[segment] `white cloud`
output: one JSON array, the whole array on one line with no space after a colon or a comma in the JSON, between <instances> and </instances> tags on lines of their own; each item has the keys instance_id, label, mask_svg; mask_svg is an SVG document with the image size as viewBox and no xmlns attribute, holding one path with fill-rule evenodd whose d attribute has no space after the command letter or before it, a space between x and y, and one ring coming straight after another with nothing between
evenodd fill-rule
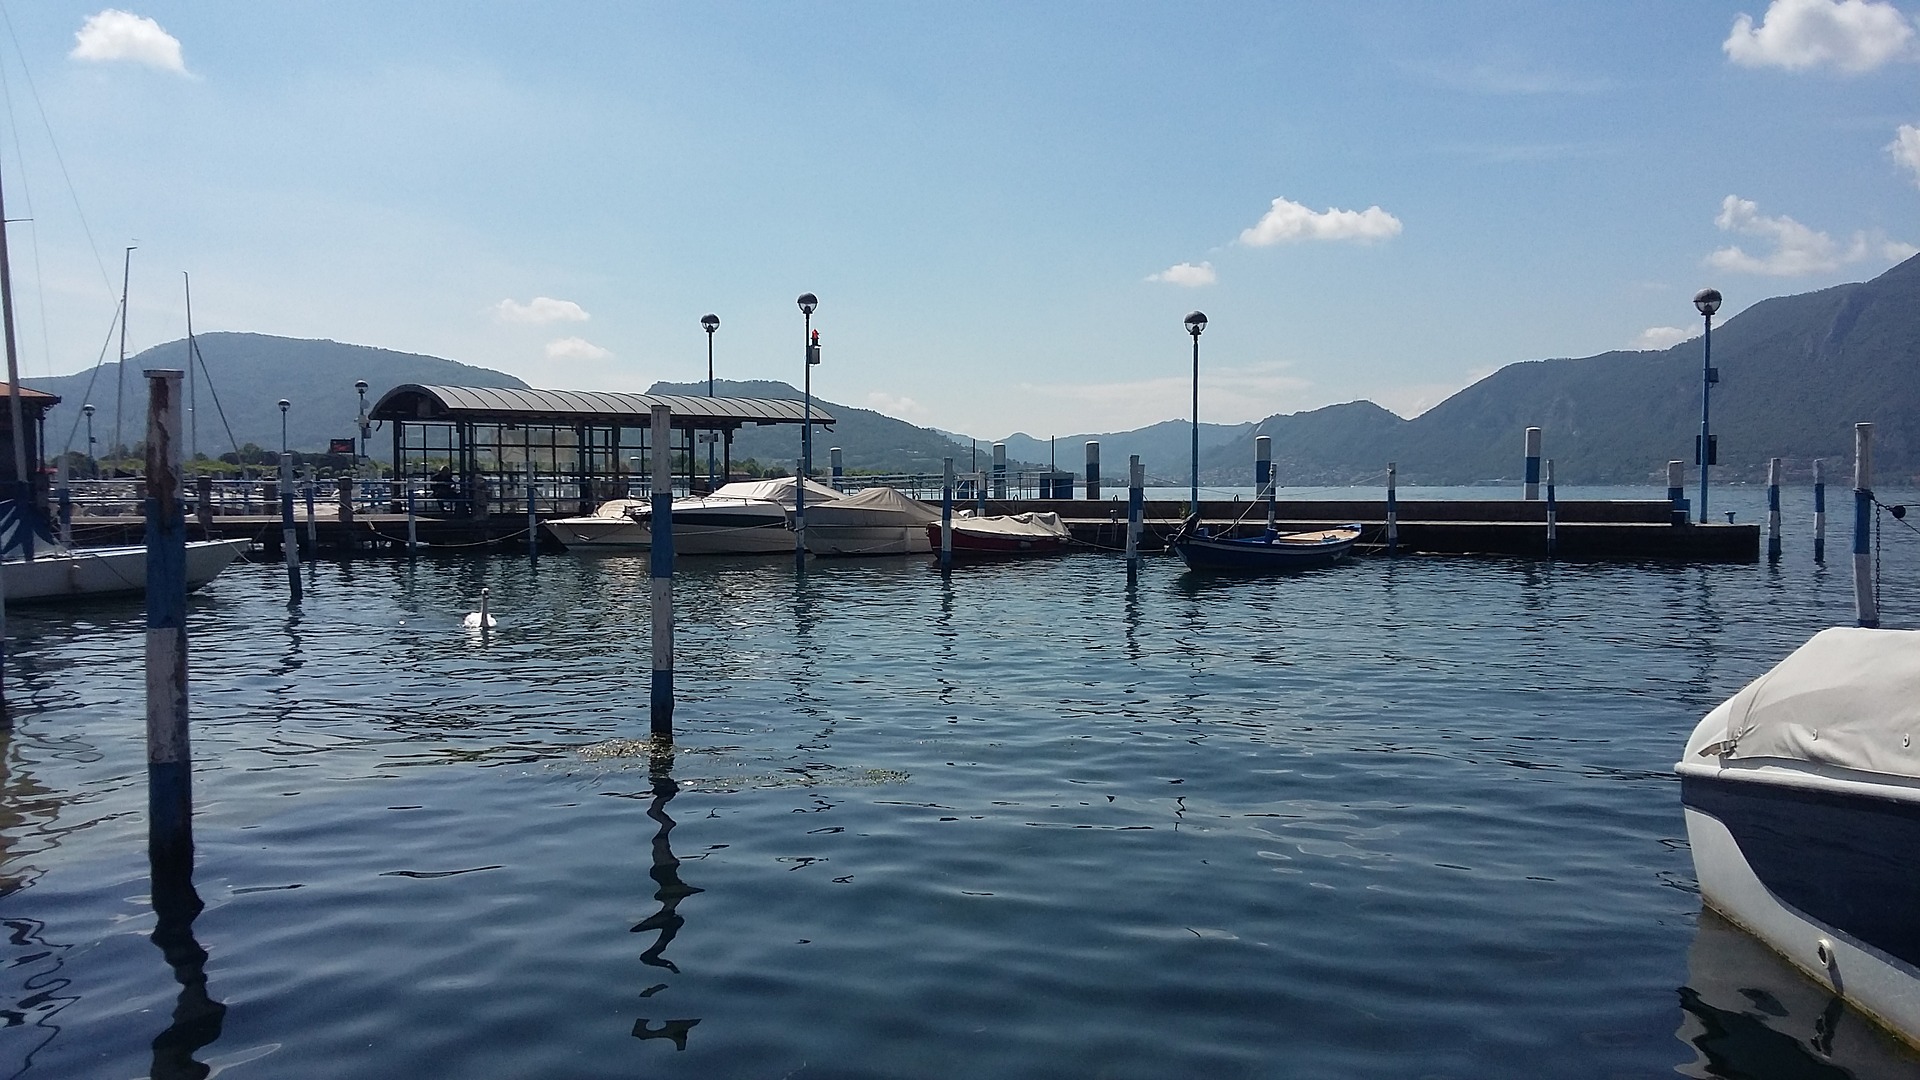
<instances>
[{"instance_id":1,"label":"white cloud","mask_svg":"<svg viewBox=\"0 0 1920 1080\"><path fill-rule=\"evenodd\" d=\"M1731 194L1724 199L1721 211L1714 221L1721 230L1770 239L1774 250L1760 255L1749 254L1737 245L1715 250L1704 260L1708 266L1728 271L1786 277L1834 271L1843 265L1877 258L1892 261L1905 259L1920 250L1905 242L1892 241L1877 232L1856 231L1844 246L1826 233L1809 228L1786 216L1770 217L1760 214L1756 203Z\"/></svg>"},{"instance_id":2,"label":"white cloud","mask_svg":"<svg viewBox=\"0 0 1920 1080\"><path fill-rule=\"evenodd\" d=\"M1268 212L1253 226L1240 233L1239 243L1255 247L1264 247L1286 242L1313 240L1370 242L1394 237L1402 231L1401 221L1375 204L1364 211L1330 209L1318 213L1301 204L1275 197Z\"/></svg>"},{"instance_id":3,"label":"white cloud","mask_svg":"<svg viewBox=\"0 0 1920 1080\"><path fill-rule=\"evenodd\" d=\"M1895 6L1878 0L1773 0L1756 29L1749 14L1739 14L1722 48L1732 62L1749 67L1774 67L1797 70L1828 66L1852 73L1864 72L1908 55L1915 28Z\"/></svg>"},{"instance_id":4,"label":"white cloud","mask_svg":"<svg viewBox=\"0 0 1920 1080\"><path fill-rule=\"evenodd\" d=\"M865 396L866 407L881 413L898 418L910 416L923 417L929 414L926 408L910 397L894 395L879 391L872 391Z\"/></svg>"},{"instance_id":5,"label":"white cloud","mask_svg":"<svg viewBox=\"0 0 1920 1080\"><path fill-rule=\"evenodd\" d=\"M190 75L184 64L180 42L162 28L155 20L116 9L107 9L89 17L75 35L76 45L68 55L73 59L93 61L128 61L183 75Z\"/></svg>"},{"instance_id":6,"label":"white cloud","mask_svg":"<svg viewBox=\"0 0 1920 1080\"><path fill-rule=\"evenodd\" d=\"M1218 278L1210 262L1203 262L1199 265L1183 262L1162 271L1148 276L1145 280L1152 282L1161 282L1190 287L1196 287L1214 284Z\"/></svg>"},{"instance_id":7,"label":"white cloud","mask_svg":"<svg viewBox=\"0 0 1920 1080\"><path fill-rule=\"evenodd\" d=\"M1628 348L1641 351L1654 351L1663 350L1697 335L1695 331L1687 328L1664 326L1648 327L1639 333Z\"/></svg>"},{"instance_id":8,"label":"white cloud","mask_svg":"<svg viewBox=\"0 0 1920 1080\"><path fill-rule=\"evenodd\" d=\"M1895 140L1885 147L1897 164L1914 174L1916 185L1920 185L1920 127L1902 124L1897 130Z\"/></svg>"},{"instance_id":9,"label":"white cloud","mask_svg":"<svg viewBox=\"0 0 1920 1080\"><path fill-rule=\"evenodd\" d=\"M545 356L551 360L577 360L596 361L610 358L613 354L608 350L575 336L558 339L550 342L545 346Z\"/></svg>"},{"instance_id":10,"label":"white cloud","mask_svg":"<svg viewBox=\"0 0 1920 1080\"><path fill-rule=\"evenodd\" d=\"M541 296L524 305L512 299L503 299L493 309L496 320L505 323L540 324L562 321L587 321L591 316L575 302Z\"/></svg>"}]
</instances>

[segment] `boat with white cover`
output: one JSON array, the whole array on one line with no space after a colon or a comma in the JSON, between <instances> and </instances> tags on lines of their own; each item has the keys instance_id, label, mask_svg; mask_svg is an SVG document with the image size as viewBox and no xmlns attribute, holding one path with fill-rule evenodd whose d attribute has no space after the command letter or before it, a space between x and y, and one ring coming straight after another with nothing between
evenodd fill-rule
<instances>
[{"instance_id":1,"label":"boat with white cover","mask_svg":"<svg viewBox=\"0 0 1920 1080\"><path fill-rule=\"evenodd\" d=\"M793 551L795 540L791 524L797 479L789 477L723 485L710 495L675 498L672 505L675 555L763 554ZM647 500L622 499L603 504L593 515L545 521L547 530L569 548L651 548L652 508ZM805 487L809 507L841 498L840 492L809 480Z\"/></svg>"},{"instance_id":2,"label":"boat with white cover","mask_svg":"<svg viewBox=\"0 0 1920 1080\"><path fill-rule=\"evenodd\" d=\"M1920 1043L1920 631L1834 628L1822 631L1699 722L1678 765L1689 841L1704 902L1776 950L1808 975L1909 1042Z\"/></svg>"},{"instance_id":3,"label":"boat with white cover","mask_svg":"<svg viewBox=\"0 0 1920 1080\"><path fill-rule=\"evenodd\" d=\"M953 517L951 549L956 556L1016 556L1058 553L1066 550L1073 539L1056 512L1030 512L1012 515L976 515L970 511L961 511ZM938 549L942 524L936 520L926 529L931 548Z\"/></svg>"},{"instance_id":4,"label":"boat with white cover","mask_svg":"<svg viewBox=\"0 0 1920 1080\"><path fill-rule=\"evenodd\" d=\"M805 543L810 553L823 556L854 556L929 553L932 549L926 526L939 523L939 508L913 499L890 487L873 487L816 507L809 505Z\"/></svg>"}]
</instances>

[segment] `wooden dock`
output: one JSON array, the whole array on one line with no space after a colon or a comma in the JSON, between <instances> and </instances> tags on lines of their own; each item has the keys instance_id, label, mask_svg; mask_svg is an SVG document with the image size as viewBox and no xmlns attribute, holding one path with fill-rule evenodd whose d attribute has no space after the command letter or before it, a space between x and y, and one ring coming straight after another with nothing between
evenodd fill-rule
<instances>
[{"instance_id":1,"label":"wooden dock","mask_svg":"<svg viewBox=\"0 0 1920 1080\"><path fill-rule=\"evenodd\" d=\"M1677 560L1699 562L1756 562L1761 554L1759 524L1675 524L1671 504L1663 500L1569 500L1558 502L1555 557L1597 561ZM1398 551L1408 553L1546 556L1546 503L1517 500L1398 501ZM523 513L480 517L421 515L414 520L418 543L435 550L525 549L527 522ZM1052 512L1060 515L1078 541L1090 547L1120 551L1125 546L1125 502L1110 500L988 500L988 513ZM406 514L359 514L345 525L324 506L313 524L321 554L332 556L405 553L408 531ZM1285 501L1277 503L1277 518L1282 531L1304 531L1353 523L1363 526L1362 552L1385 551L1386 506L1383 500ZM277 515L214 515L205 526L189 517L189 538L249 538L272 558L280 553L281 524ZM1264 505L1250 501L1202 500L1202 519L1216 530L1250 535L1265 528ZM145 530L141 517L76 517L73 536L81 544L140 543ZM1186 500L1149 500L1144 507L1143 550L1159 550L1187 513ZM303 510L296 514L296 534L304 546L307 528ZM542 530L541 551L563 550Z\"/></svg>"}]
</instances>

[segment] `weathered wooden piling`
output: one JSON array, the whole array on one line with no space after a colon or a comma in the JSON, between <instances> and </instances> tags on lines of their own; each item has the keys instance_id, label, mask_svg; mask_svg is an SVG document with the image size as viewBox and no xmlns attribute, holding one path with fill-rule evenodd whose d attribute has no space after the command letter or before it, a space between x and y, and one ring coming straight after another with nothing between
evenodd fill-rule
<instances>
[{"instance_id":1,"label":"weathered wooden piling","mask_svg":"<svg viewBox=\"0 0 1920 1080\"><path fill-rule=\"evenodd\" d=\"M1815 459L1813 463L1813 498L1814 504L1813 527L1813 559L1818 564L1824 564L1824 557L1826 516L1824 470L1822 459Z\"/></svg>"},{"instance_id":2,"label":"weathered wooden piling","mask_svg":"<svg viewBox=\"0 0 1920 1080\"><path fill-rule=\"evenodd\" d=\"M1688 510L1684 490L1684 462L1679 460L1670 460L1667 467L1668 483L1668 499L1672 509L1672 523L1676 525L1684 525L1688 523Z\"/></svg>"},{"instance_id":3,"label":"weathered wooden piling","mask_svg":"<svg viewBox=\"0 0 1920 1080\"><path fill-rule=\"evenodd\" d=\"M1007 477L1008 473L1006 444L997 442L992 445L992 465L993 487L992 497L997 500L1005 500L1007 496Z\"/></svg>"},{"instance_id":4,"label":"weathered wooden piling","mask_svg":"<svg viewBox=\"0 0 1920 1080\"><path fill-rule=\"evenodd\" d=\"M1558 512L1555 485L1553 459L1545 459L1546 512L1545 525L1545 550L1550 558L1556 553L1557 539L1557 522Z\"/></svg>"},{"instance_id":5,"label":"weathered wooden piling","mask_svg":"<svg viewBox=\"0 0 1920 1080\"><path fill-rule=\"evenodd\" d=\"M342 552L349 553L354 549L354 496L355 482L352 476L342 476L337 479L338 498L337 509L338 519L341 524L339 532L339 547Z\"/></svg>"},{"instance_id":6,"label":"weathered wooden piling","mask_svg":"<svg viewBox=\"0 0 1920 1080\"><path fill-rule=\"evenodd\" d=\"M1087 500L1096 500L1100 498L1101 483L1100 464L1100 443L1096 440L1088 440L1085 444L1085 491Z\"/></svg>"},{"instance_id":7,"label":"weathered wooden piling","mask_svg":"<svg viewBox=\"0 0 1920 1080\"><path fill-rule=\"evenodd\" d=\"M306 556L311 562L316 556L318 545L316 515L316 499L317 475L314 466L308 465L305 470L304 486L307 543Z\"/></svg>"},{"instance_id":8,"label":"weathered wooden piling","mask_svg":"<svg viewBox=\"0 0 1920 1080\"><path fill-rule=\"evenodd\" d=\"M671 411L667 405L654 405L651 410L652 504L650 550L652 633L652 676L650 698L651 733L657 738L672 739L673 689L673 551L671 465Z\"/></svg>"},{"instance_id":9,"label":"weathered wooden piling","mask_svg":"<svg viewBox=\"0 0 1920 1080\"><path fill-rule=\"evenodd\" d=\"M1872 423L1855 424L1853 578L1858 626L1871 628L1879 625L1872 553L1872 533L1873 495L1871 481L1871 449Z\"/></svg>"},{"instance_id":10,"label":"weathered wooden piling","mask_svg":"<svg viewBox=\"0 0 1920 1080\"><path fill-rule=\"evenodd\" d=\"M294 488L292 458L291 453L282 453L280 457L278 482L281 517L282 546L289 579L290 600L296 602L301 599L302 589L299 573L299 554L294 515Z\"/></svg>"},{"instance_id":11,"label":"weathered wooden piling","mask_svg":"<svg viewBox=\"0 0 1920 1080\"><path fill-rule=\"evenodd\" d=\"M1538 427L1525 428L1524 443L1525 460L1524 465L1523 498L1528 501L1534 501L1540 498L1539 486L1542 442L1542 429Z\"/></svg>"},{"instance_id":12,"label":"weathered wooden piling","mask_svg":"<svg viewBox=\"0 0 1920 1080\"><path fill-rule=\"evenodd\" d=\"M147 751L149 787L149 858L191 860L191 759L188 722L185 551L185 524L180 477L181 455L179 441L183 412L179 394L184 371L173 369L147 370L149 400L146 445L146 583L147 631L145 655Z\"/></svg>"},{"instance_id":13,"label":"weathered wooden piling","mask_svg":"<svg viewBox=\"0 0 1920 1080\"><path fill-rule=\"evenodd\" d=\"M943 570L950 569L952 561L952 526L955 473L953 459L948 457L944 459L939 550L939 563Z\"/></svg>"},{"instance_id":14,"label":"weathered wooden piling","mask_svg":"<svg viewBox=\"0 0 1920 1080\"><path fill-rule=\"evenodd\" d=\"M72 541L72 502L68 474L69 470L67 459L63 456L57 465L56 480L57 519L59 528L59 541L62 546L70 546Z\"/></svg>"},{"instance_id":15,"label":"weathered wooden piling","mask_svg":"<svg viewBox=\"0 0 1920 1080\"><path fill-rule=\"evenodd\" d=\"M1386 501L1385 519L1387 552L1390 556L1397 554L1399 536L1398 523L1397 490L1397 462L1389 462L1387 468Z\"/></svg>"},{"instance_id":16,"label":"weathered wooden piling","mask_svg":"<svg viewBox=\"0 0 1920 1080\"><path fill-rule=\"evenodd\" d=\"M210 475L202 474L196 477L196 519L202 531L203 536L211 536L213 509L213 479Z\"/></svg>"},{"instance_id":17,"label":"weathered wooden piling","mask_svg":"<svg viewBox=\"0 0 1920 1080\"><path fill-rule=\"evenodd\" d=\"M1767 505L1766 550L1769 562L1777 562L1781 556L1781 516L1779 494L1782 459L1775 457L1770 459L1767 477Z\"/></svg>"},{"instance_id":18,"label":"weathered wooden piling","mask_svg":"<svg viewBox=\"0 0 1920 1080\"><path fill-rule=\"evenodd\" d=\"M1130 455L1129 463L1128 520L1126 534L1125 553L1130 584L1136 580L1140 561L1140 537L1143 521L1144 499L1144 468L1138 455Z\"/></svg>"}]
</instances>

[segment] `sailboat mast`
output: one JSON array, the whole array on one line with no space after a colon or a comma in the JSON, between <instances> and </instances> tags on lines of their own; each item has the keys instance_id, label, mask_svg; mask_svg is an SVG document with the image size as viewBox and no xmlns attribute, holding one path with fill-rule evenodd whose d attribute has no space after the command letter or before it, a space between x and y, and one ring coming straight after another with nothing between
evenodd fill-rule
<instances>
[{"instance_id":1,"label":"sailboat mast","mask_svg":"<svg viewBox=\"0 0 1920 1080\"><path fill-rule=\"evenodd\" d=\"M183 270L183 280L185 284L186 321L187 331L187 360L185 364L189 391L188 414L190 442L188 459L190 463L198 459L197 440L197 397L194 371L195 347L192 320L190 275Z\"/></svg>"},{"instance_id":2,"label":"sailboat mast","mask_svg":"<svg viewBox=\"0 0 1920 1080\"><path fill-rule=\"evenodd\" d=\"M128 309L128 285L130 277L130 257L135 247L130 246L125 249L123 272L123 289L120 314L119 359L117 374L114 441L109 450L109 454L122 452L122 420L124 412L124 390Z\"/></svg>"},{"instance_id":3,"label":"sailboat mast","mask_svg":"<svg viewBox=\"0 0 1920 1080\"><path fill-rule=\"evenodd\" d=\"M12 429L12 448L19 503L22 509L31 504L31 483L27 470L25 442L24 413L17 355L3 190L0 190L0 322L4 323L5 348L10 395L9 404Z\"/></svg>"}]
</instances>

